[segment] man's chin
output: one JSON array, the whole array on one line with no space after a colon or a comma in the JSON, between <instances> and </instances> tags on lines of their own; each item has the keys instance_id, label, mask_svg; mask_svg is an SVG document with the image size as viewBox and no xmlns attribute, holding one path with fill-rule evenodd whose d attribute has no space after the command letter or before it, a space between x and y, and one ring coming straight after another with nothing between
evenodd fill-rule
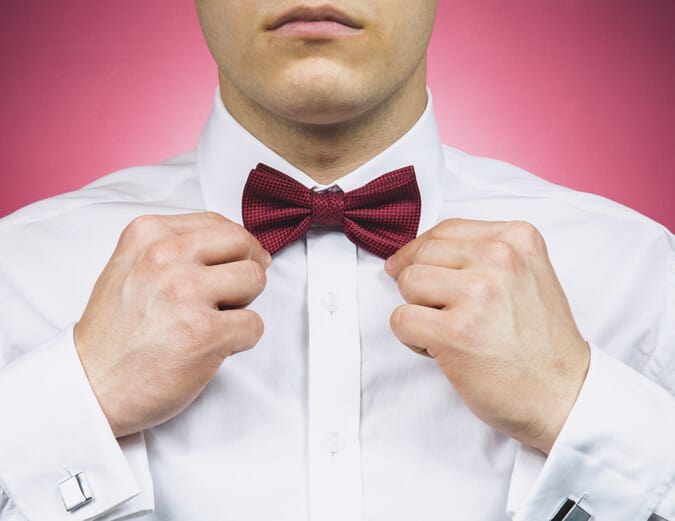
<instances>
[{"instance_id":1,"label":"man's chin","mask_svg":"<svg viewBox=\"0 0 675 521\"><path fill-rule=\"evenodd\" d=\"M285 118L299 124L317 126L331 126L345 124L353 121L357 119L366 111L362 105L352 106L347 107L341 106L337 107L331 106L310 104L300 107L286 108L282 114Z\"/></svg>"},{"instance_id":2,"label":"man's chin","mask_svg":"<svg viewBox=\"0 0 675 521\"><path fill-rule=\"evenodd\" d=\"M369 111L377 102L372 91L346 88L340 89L339 85L334 84L328 88L320 89L315 85L307 89L294 88L285 96L277 96L272 100L273 110L278 114L285 118L301 124L316 125L335 125L353 121Z\"/></svg>"}]
</instances>

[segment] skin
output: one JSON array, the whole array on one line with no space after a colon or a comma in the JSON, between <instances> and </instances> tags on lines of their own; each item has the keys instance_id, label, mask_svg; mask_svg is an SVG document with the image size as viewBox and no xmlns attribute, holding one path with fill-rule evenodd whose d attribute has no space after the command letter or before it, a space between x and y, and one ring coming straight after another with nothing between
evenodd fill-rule
<instances>
[{"instance_id":1,"label":"skin","mask_svg":"<svg viewBox=\"0 0 675 521\"><path fill-rule=\"evenodd\" d=\"M197 10L206 41L218 66L221 96L230 113L248 130L277 153L321 183L328 184L348 173L385 149L405 133L421 115L426 103L426 51L436 13L436 1L374 0L307 1L291 0L196 0ZM291 8L300 5L315 6L332 5L345 13L364 28L356 35L329 41L314 41L284 38L264 29L274 20Z\"/></svg>"},{"instance_id":2,"label":"skin","mask_svg":"<svg viewBox=\"0 0 675 521\"><path fill-rule=\"evenodd\" d=\"M391 316L391 327L398 338L416 352L432 357L470 409L487 424L527 445L548 453L560 432L585 378L590 361L589 348L577 329L567 300L548 257L544 239L535 227L525 222L491 222L457 219L442 222L406 245L386 261L385 270L395 279L407 304L398 307Z\"/></svg>"},{"instance_id":3,"label":"skin","mask_svg":"<svg viewBox=\"0 0 675 521\"><path fill-rule=\"evenodd\" d=\"M264 327L261 318L252 311L241 308L254 300L265 286L265 269L271 262L270 256L244 228L218 214L209 212L171 216L142 216L131 222L125 229L110 260L97 281L82 317L75 329L75 343L91 386L117 438L160 424L176 415L197 397L227 357L253 347L262 335Z\"/></svg>"},{"instance_id":4,"label":"skin","mask_svg":"<svg viewBox=\"0 0 675 521\"><path fill-rule=\"evenodd\" d=\"M230 113L261 141L322 184L330 184L387 148L413 125L426 106L426 51L436 11L436 0L305 1L279 0L196 0L197 10L205 38L217 65L222 99ZM538 231L526 223L498 223L458 220L444 221L397 252L385 265L408 303L393 312L390 325L400 341L422 355L431 356L473 412L492 427L546 453L550 450L582 386L589 363L589 350L577 328ZM135 220L123 232L115 252L97 282L88 305L75 330L75 343L95 394L118 438L161 423L180 413L198 395L228 356L254 346L263 331L261 317L244 307L262 292L270 257L244 228L214 213L173 216L146 216ZM296 6L331 6L349 15L359 28L347 36L322 38L283 35L269 28L284 13Z\"/></svg>"}]
</instances>

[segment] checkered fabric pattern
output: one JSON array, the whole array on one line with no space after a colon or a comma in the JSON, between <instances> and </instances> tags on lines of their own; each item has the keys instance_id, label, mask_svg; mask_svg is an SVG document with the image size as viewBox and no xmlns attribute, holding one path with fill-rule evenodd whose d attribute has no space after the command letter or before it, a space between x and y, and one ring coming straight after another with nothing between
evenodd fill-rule
<instances>
[{"instance_id":1,"label":"checkered fabric pattern","mask_svg":"<svg viewBox=\"0 0 675 521\"><path fill-rule=\"evenodd\" d=\"M357 189L345 193L336 188L319 191L309 189L285 174L261 163L250 173L243 192L242 203L243 224L270 253L274 254L286 245L304 236L312 225L340 226L348 238L358 246L382 258L387 258L408 242L416 237L421 211L421 199L413 166L408 166L385 174Z\"/></svg>"}]
</instances>

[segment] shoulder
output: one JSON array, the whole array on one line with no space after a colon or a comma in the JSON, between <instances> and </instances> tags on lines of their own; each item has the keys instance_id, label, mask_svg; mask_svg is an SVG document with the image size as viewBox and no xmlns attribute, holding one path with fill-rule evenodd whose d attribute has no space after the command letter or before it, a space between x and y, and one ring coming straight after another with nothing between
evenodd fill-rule
<instances>
[{"instance_id":1,"label":"shoulder","mask_svg":"<svg viewBox=\"0 0 675 521\"><path fill-rule=\"evenodd\" d=\"M581 330L593 341L635 368L648 367L646 359L658 360L657 352L663 348L663 338L673 337L671 323L675 324L675 237L666 227L630 208L601 196L573 190L547 181L521 168L503 161L470 155L453 147L444 147L447 178L442 218L457 217L484 220L522 220L534 224L544 236L551 261L567 295Z\"/></svg>"},{"instance_id":2,"label":"shoulder","mask_svg":"<svg viewBox=\"0 0 675 521\"><path fill-rule=\"evenodd\" d=\"M196 154L191 151L173 157L158 164L130 167L108 174L77 190L57 195L28 205L0 219L0 239L13 228L51 221L78 215L106 205L136 205L141 206L146 203L171 201L172 194L191 184L197 185L194 165Z\"/></svg>"},{"instance_id":3,"label":"shoulder","mask_svg":"<svg viewBox=\"0 0 675 521\"><path fill-rule=\"evenodd\" d=\"M452 190L459 188L464 195L472 194L493 205L495 213L502 211L516 219L523 219L527 217L544 225L553 224L556 229L564 230L566 226L576 226L575 230L580 238L593 232L619 235L623 244L632 236L639 243L659 242L663 248L673 250L673 235L665 226L626 206L599 195L578 191L550 182L508 162L491 158L471 155L459 149L443 145L446 168L451 179L446 190L446 204L451 205L456 201ZM583 224L583 232L577 227Z\"/></svg>"},{"instance_id":4,"label":"shoulder","mask_svg":"<svg viewBox=\"0 0 675 521\"><path fill-rule=\"evenodd\" d=\"M201 193L194 165L194 153L177 156L160 164L127 168L105 176L78 190L42 200L21 209L0 220L0 287L0 302L7 304L0 318L0 335L10 335L18 345L29 345L36 335L51 332L54 324L63 327L79 317L96 279L108 260L124 227L137 216L145 214L180 213L195 211L203 207Z\"/></svg>"}]
</instances>

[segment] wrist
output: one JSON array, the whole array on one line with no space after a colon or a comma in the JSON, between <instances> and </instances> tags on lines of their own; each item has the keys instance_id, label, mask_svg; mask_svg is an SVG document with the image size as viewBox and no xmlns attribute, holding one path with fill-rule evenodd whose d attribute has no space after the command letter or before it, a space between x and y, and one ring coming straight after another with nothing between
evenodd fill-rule
<instances>
[{"instance_id":1,"label":"wrist","mask_svg":"<svg viewBox=\"0 0 675 521\"><path fill-rule=\"evenodd\" d=\"M91 359L90 352L86 347L86 344L78 333L78 327L81 323L77 322L73 330L73 341L81 364L90 387L97 401L98 405L103 413L115 437L118 438L133 432L125 432L125 430L114 418L110 411L110 405L113 401L108 398L103 383L105 379L101 378L97 378L95 368L95 361Z\"/></svg>"},{"instance_id":2,"label":"wrist","mask_svg":"<svg viewBox=\"0 0 675 521\"><path fill-rule=\"evenodd\" d=\"M590 364L590 349L587 343L582 340L584 348L577 351L580 355L576 363L571 366L566 378L556 378L552 398L544 408L542 412L543 419L542 423L543 427L538 436L534 437L531 442L527 444L548 455L561 432L574 406L585 381Z\"/></svg>"}]
</instances>

